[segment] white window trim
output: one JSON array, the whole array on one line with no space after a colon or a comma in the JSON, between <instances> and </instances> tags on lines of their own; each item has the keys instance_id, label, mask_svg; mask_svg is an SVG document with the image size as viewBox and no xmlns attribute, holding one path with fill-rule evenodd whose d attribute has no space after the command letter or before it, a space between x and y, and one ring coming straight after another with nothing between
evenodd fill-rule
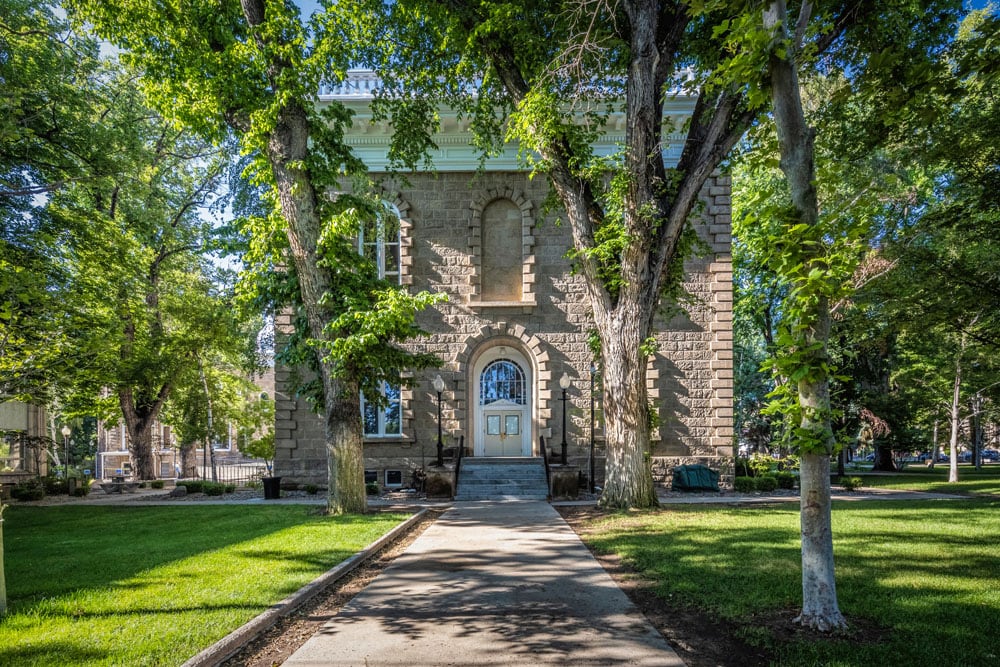
<instances>
[{"instance_id":1,"label":"white window trim","mask_svg":"<svg viewBox=\"0 0 1000 667\"><path fill-rule=\"evenodd\" d=\"M397 386L397 392L398 398L390 401L388 405L383 406L377 405L373 405L377 413L377 432L369 432L365 431L363 434L365 438L375 439L388 438L398 438L402 437L403 426L402 395L401 387ZM398 405L398 413L399 433L388 433L385 431L386 425L386 412L392 404ZM364 428L364 418L366 409L369 404L362 392L361 397L361 412ZM389 386L388 381L384 385ZM383 388L383 395L386 389Z\"/></svg>"}]
</instances>

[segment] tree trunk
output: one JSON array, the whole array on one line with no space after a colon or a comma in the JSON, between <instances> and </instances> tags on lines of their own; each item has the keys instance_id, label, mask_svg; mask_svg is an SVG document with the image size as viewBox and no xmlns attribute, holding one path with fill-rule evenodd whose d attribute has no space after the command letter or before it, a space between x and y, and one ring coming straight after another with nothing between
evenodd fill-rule
<instances>
[{"instance_id":1,"label":"tree trunk","mask_svg":"<svg viewBox=\"0 0 1000 667\"><path fill-rule=\"evenodd\" d=\"M327 512L335 514L365 512L367 505L367 496L364 483L363 430L360 414L360 389L355 386L345 386L339 393L326 400L326 426L328 457L328 475Z\"/></svg>"},{"instance_id":2,"label":"tree trunk","mask_svg":"<svg viewBox=\"0 0 1000 667\"><path fill-rule=\"evenodd\" d=\"M332 291L328 275L318 264L317 244L320 238L322 226L316 208L316 193L307 173L302 168L288 166L304 162L308 153L309 130L307 114L301 106L292 102L281 111L278 125L269 142L268 155L276 181L282 213L288 224L287 231L291 254L296 270L311 337L318 340L326 338L325 326L330 317L321 305L325 295ZM337 378L329 365L317 351L324 394L326 447L328 456L328 513L363 513L367 507L363 471L363 440L360 405L360 394L356 385Z\"/></svg>"},{"instance_id":3,"label":"tree trunk","mask_svg":"<svg viewBox=\"0 0 1000 667\"><path fill-rule=\"evenodd\" d=\"M960 392L962 377L962 372L961 361L962 355L961 351L956 355L955 364L955 372L953 386L953 396L950 411L951 430L950 441L949 482L954 483L959 481L957 462L957 453L958 439L961 419L960 412ZM964 339L961 347L964 348Z\"/></svg>"},{"instance_id":4,"label":"tree trunk","mask_svg":"<svg viewBox=\"0 0 1000 667\"><path fill-rule=\"evenodd\" d=\"M602 360L603 402L605 418L607 458L604 489L599 504L606 508L655 507L658 503L651 472L649 412L646 384L647 359L642 350L642 342L645 336L637 319L618 321L609 318L598 325L602 335ZM604 335L608 329L617 331L618 335Z\"/></svg>"},{"instance_id":5,"label":"tree trunk","mask_svg":"<svg viewBox=\"0 0 1000 667\"><path fill-rule=\"evenodd\" d=\"M977 470L982 470L982 455L984 435L983 425L981 416L983 400L981 393L977 392L972 398L971 402L970 425L970 436L972 448L972 462Z\"/></svg>"},{"instance_id":6,"label":"tree trunk","mask_svg":"<svg viewBox=\"0 0 1000 667\"><path fill-rule=\"evenodd\" d=\"M274 177L278 203L285 222L290 256L298 277L300 292L311 338L321 340L327 337L325 329L332 315L321 305L326 295L332 292L329 272L318 265L319 257L317 247L324 228L317 209L319 196L308 169L310 135L309 116L301 101L291 96L276 112L275 126L267 140L266 155ZM317 350L321 380L323 385L328 463L328 511L332 513L355 513L367 510L363 479L363 461L360 395L357 385L341 381ZM267 75L277 91L285 88L280 79L287 76L290 65L280 51L288 45L264 43L267 38L259 28L266 19L264 0L241 0L244 17L256 32L255 37L264 53L271 55Z\"/></svg>"},{"instance_id":7,"label":"tree trunk","mask_svg":"<svg viewBox=\"0 0 1000 667\"><path fill-rule=\"evenodd\" d=\"M186 443L180 447L181 463L180 477L184 478L193 478L197 477L196 443Z\"/></svg>"},{"instance_id":8,"label":"tree trunk","mask_svg":"<svg viewBox=\"0 0 1000 667\"><path fill-rule=\"evenodd\" d=\"M933 470L936 464L939 454L939 421L935 418L933 425L933 442L931 458L927 466L928 468Z\"/></svg>"},{"instance_id":9,"label":"tree trunk","mask_svg":"<svg viewBox=\"0 0 1000 667\"><path fill-rule=\"evenodd\" d=\"M815 349L813 356L804 360L808 373L798 384L798 399L802 414L800 427L811 436L801 449L802 457L800 476L801 494L800 518L801 532L803 607L795 622L823 631L846 628L846 621L839 609L835 583L831 518L829 458L836 446L830 420L829 374L825 371L831 319L828 297L819 291L797 314L798 324L802 329L801 342L805 349ZM805 122L795 61L796 44L790 43L786 30L787 13L784 0L774 0L764 14L764 25L774 36L769 65L775 120L781 157L780 167L788 182L797 223L813 226L818 225L819 213L815 179L814 130ZM813 267L823 269L823 254L825 247L814 247L815 256L810 260L806 252L804 272L807 276ZM804 24L811 10L810 2L801 6L800 25Z\"/></svg>"},{"instance_id":10,"label":"tree trunk","mask_svg":"<svg viewBox=\"0 0 1000 667\"><path fill-rule=\"evenodd\" d=\"M794 622L823 631L846 627L846 622L839 610L836 590L831 525L830 521L831 501L829 466L829 456L822 454L803 454L801 459L800 478L800 513L803 605L801 612Z\"/></svg>"},{"instance_id":11,"label":"tree trunk","mask_svg":"<svg viewBox=\"0 0 1000 667\"><path fill-rule=\"evenodd\" d=\"M892 450L888 445L875 445L875 458L872 469L875 471L892 472L897 471Z\"/></svg>"},{"instance_id":12,"label":"tree trunk","mask_svg":"<svg viewBox=\"0 0 1000 667\"><path fill-rule=\"evenodd\" d=\"M122 406L125 426L127 431L129 449L134 467L133 475L140 480L150 480L158 478L155 467L155 460L152 449L152 429L155 418L147 415L140 415L134 410L126 410L124 404Z\"/></svg>"}]
</instances>

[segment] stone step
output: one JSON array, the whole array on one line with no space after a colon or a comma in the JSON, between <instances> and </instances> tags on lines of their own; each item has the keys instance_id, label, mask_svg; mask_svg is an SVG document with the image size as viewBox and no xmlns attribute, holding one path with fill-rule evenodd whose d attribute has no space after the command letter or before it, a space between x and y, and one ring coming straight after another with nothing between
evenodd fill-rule
<instances>
[{"instance_id":1,"label":"stone step","mask_svg":"<svg viewBox=\"0 0 1000 667\"><path fill-rule=\"evenodd\" d=\"M501 458L497 457L470 457L463 459L460 470L456 500L504 500L521 499L544 500L549 496L543 459L536 457Z\"/></svg>"}]
</instances>

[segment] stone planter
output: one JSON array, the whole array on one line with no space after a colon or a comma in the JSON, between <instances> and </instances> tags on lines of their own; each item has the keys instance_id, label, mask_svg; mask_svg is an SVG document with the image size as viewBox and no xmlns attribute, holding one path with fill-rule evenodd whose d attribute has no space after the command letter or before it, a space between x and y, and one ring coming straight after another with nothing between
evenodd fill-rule
<instances>
[{"instance_id":1,"label":"stone planter","mask_svg":"<svg viewBox=\"0 0 1000 667\"><path fill-rule=\"evenodd\" d=\"M454 469L447 467L429 466L426 470L425 490L428 498L445 498L450 499L454 497L455 490Z\"/></svg>"},{"instance_id":2,"label":"stone planter","mask_svg":"<svg viewBox=\"0 0 1000 667\"><path fill-rule=\"evenodd\" d=\"M560 498L565 499L574 499L578 497L579 489L579 467L575 465L560 465L550 465L550 496L554 499Z\"/></svg>"}]
</instances>

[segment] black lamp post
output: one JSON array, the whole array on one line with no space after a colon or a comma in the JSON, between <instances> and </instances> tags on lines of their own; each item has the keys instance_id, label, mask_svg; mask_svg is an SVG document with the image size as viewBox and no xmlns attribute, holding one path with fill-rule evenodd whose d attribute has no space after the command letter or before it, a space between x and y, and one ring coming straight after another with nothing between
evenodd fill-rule
<instances>
[{"instance_id":1,"label":"black lamp post","mask_svg":"<svg viewBox=\"0 0 1000 667\"><path fill-rule=\"evenodd\" d=\"M437 428L438 432L437 437L437 466L443 467L444 463L443 458L443 441L442 434L441 411L442 392L445 390L445 383L439 373L433 381L433 387L437 394Z\"/></svg>"},{"instance_id":2,"label":"black lamp post","mask_svg":"<svg viewBox=\"0 0 1000 667\"><path fill-rule=\"evenodd\" d=\"M65 457L64 464L64 479L68 480L69 450L69 437L71 433L71 429L68 425L64 424L61 430L61 434L63 435L64 443L64 453Z\"/></svg>"},{"instance_id":3,"label":"black lamp post","mask_svg":"<svg viewBox=\"0 0 1000 667\"><path fill-rule=\"evenodd\" d=\"M590 420L589 477L589 493L595 493L595 482L594 478L595 472L595 460L594 456L595 452L595 385L596 367L592 362L589 369L590 375Z\"/></svg>"},{"instance_id":4,"label":"black lamp post","mask_svg":"<svg viewBox=\"0 0 1000 667\"><path fill-rule=\"evenodd\" d=\"M566 420L566 412L567 390L571 383L569 376L564 372L559 381L559 385L562 390L562 395L561 399L563 408L562 417L562 430L561 453L561 464L565 465L567 461Z\"/></svg>"}]
</instances>

